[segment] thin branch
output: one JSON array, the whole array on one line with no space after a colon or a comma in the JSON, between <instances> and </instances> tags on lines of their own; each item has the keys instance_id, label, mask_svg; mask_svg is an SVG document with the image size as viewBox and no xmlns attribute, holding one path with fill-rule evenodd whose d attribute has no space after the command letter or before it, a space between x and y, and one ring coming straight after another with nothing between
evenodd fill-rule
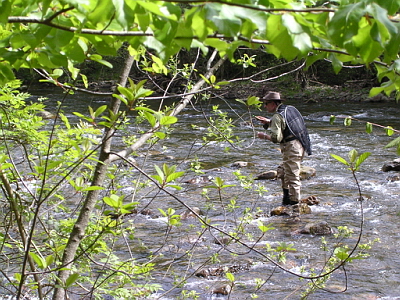
<instances>
[{"instance_id":1,"label":"thin branch","mask_svg":"<svg viewBox=\"0 0 400 300\"><path fill-rule=\"evenodd\" d=\"M158 122L156 125L145 133L141 135L141 136L134 144L127 148L121 151L117 154L110 154L109 160L112 162L119 159L119 157L126 157L142 146L145 142L151 138L154 134L161 126ZM179 114L191 101L194 95L198 93L201 88L205 83L204 79L200 79L193 87L190 94L189 92L171 112L169 116L175 116ZM204 77L208 78L224 63L227 58L223 57L206 73Z\"/></svg>"}]
</instances>

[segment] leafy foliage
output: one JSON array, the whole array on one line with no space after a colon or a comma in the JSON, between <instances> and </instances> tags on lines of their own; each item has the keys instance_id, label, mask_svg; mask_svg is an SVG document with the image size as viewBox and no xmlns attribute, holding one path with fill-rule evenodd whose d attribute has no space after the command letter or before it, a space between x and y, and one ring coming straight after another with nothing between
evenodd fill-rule
<instances>
[{"instance_id":1,"label":"leafy foliage","mask_svg":"<svg viewBox=\"0 0 400 300\"><path fill-rule=\"evenodd\" d=\"M400 5L399 1L346 1L326 2L281 0L183 1L154 1L88 0L40 1L6 0L0 2L0 114L3 143L0 147L0 178L7 214L2 214L5 233L0 235L2 256L13 268L1 271L19 299L27 286L42 299L54 290L53 300L66 299L66 293L84 290L88 297L101 297L105 294L125 299L145 297L161 287L151 284L150 272L154 268L158 250L152 252L135 237L135 227L127 216L135 211L142 200L156 201L161 194L167 194L182 205L182 200L169 193L170 188L180 191L177 181L185 174L175 165L154 166L155 174L149 175L129 160L128 155L138 149L149 136L151 147L167 137L178 120L176 116L200 89L204 81L208 86L202 92L203 102L211 96L204 91L220 88L228 83L215 75L218 64L207 66L204 74L198 73L194 66L166 65L181 50L199 49L212 62L215 57L208 52L213 48L223 62L225 57L247 69L255 65L257 56L244 55L238 60L235 52L241 48L259 49L284 60L304 60L308 68L317 60L329 60L337 74L347 64L364 64L369 67L376 67L382 85L371 90L371 96L382 92L388 95L397 91L399 84L398 51L400 43L399 26L395 19ZM74 112L79 119L75 125L63 114L60 102L53 120L47 121L37 114L44 109L43 103L25 103L28 95L17 91L14 72L24 68L34 70L44 77L43 81L64 89L66 96L89 85L87 77L80 69L82 63L90 61L110 69L115 67L106 57L116 56L121 49L125 50L146 75L183 76L188 92L173 109L163 106L165 91L158 109L145 103L154 93L146 87L147 81L127 79L129 70L113 92L113 101L97 108L88 107L88 112ZM234 185L217 176L202 192L208 210L221 209L226 219L228 214L233 214L233 228L211 224L207 217L201 218L197 243L206 231L214 231L242 247L246 251L256 251L260 257L278 267L285 262L286 252L295 250L292 244L280 243L274 248L268 242L261 252L253 246L274 228L259 221L256 234L251 231L253 216L249 208L242 209L237 196L228 192ZM216 105L205 135L201 137L205 145L214 142L227 142L232 146L239 142L233 134L232 118ZM322 286L334 271L354 258L352 250L344 245L334 247L333 254L321 271L305 278L318 283L311 288ZM112 163L120 159L141 175L126 185L133 185L132 201L120 193L126 173ZM144 253L150 253L142 263L118 256L121 240L127 245L142 247ZM173 207L158 210L166 220L165 243L180 223L181 217ZM336 155L331 155L348 167L354 174L370 153L359 155L354 149L347 160ZM138 130L123 137L124 149L118 152L113 149L116 133L122 132L131 121ZM244 191L255 191L260 198L266 189L253 185L253 180L235 172ZM249 107L261 107L258 97L251 96L245 101L238 101ZM232 288L236 279L232 272L225 272ZM206 262L217 262L219 252L214 252ZM195 245L191 251L185 252L181 257L194 255ZM393 135L394 129L386 126L386 134ZM72 197L76 202L73 208L67 203ZM350 126L353 118L345 118L345 125ZM266 282L257 279L257 290ZM400 145L397 138L389 146ZM194 76L203 79L194 84ZM186 275L175 287L181 287ZM16 165L16 156L22 163Z\"/></svg>"}]
</instances>

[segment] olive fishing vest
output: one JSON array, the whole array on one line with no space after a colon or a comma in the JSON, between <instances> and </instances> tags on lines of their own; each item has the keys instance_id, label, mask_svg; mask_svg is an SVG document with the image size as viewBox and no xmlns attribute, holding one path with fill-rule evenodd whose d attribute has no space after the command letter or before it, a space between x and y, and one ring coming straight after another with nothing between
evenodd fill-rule
<instances>
[{"instance_id":1,"label":"olive fishing vest","mask_svg":"<svg viewBox=\"0 0 400 300\"><path fill-rule=\"evenodd\" d=\"M300 141L308 155L312 154L310 138L303 118L299 111L294 107L289 105L285 105L281 104L278 108L277 112L284 118L286 125L285 129L283 133L283 139L285 139L292 135Z\"/></svg>"}]
</instances>

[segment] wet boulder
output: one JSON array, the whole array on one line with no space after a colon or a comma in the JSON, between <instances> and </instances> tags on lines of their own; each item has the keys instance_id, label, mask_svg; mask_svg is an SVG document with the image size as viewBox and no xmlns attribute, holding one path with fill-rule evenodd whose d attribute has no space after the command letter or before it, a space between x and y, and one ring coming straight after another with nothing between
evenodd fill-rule
<instances>
[{"instance_id":1,"label":"wet boulder","mask_svg":"<svg viewBox=\"0 0 400 300\"><path fill-rule=\"evenodd\" d=\"M388 182L389 181L392 182L396 181L400 181L400 174L395 174L397 175L391 175L386 178Z\"/></svg>"},{"instance_id":2,"label":"wet boulder","mask_svg":"<svg viewBox=\"0 0 400 300\"><path fill-rule=\"evenodd\" d=\"M217 237L214 239L214 243L218 245L228 245L233 241L232 238L231 238L227 236L223 236L225 237L217 238Z\"/></svg>"},{"instance_id":3,"label":"wet boulder","mask_svg":"<svg viewBox=\"0 0 400 300\"><path fill-rule=\"evenodd\" d=\"M205 176L197 176L193 178L189 179L185 181L184 182L184 183L195 184L205 184L210 183L213 178L212 176L208 176L204 175Z\"/></svg>"},{"instance_id":4,"label":"wet boulder","mask_svg":"<svg viewBox=\"0 0 400 300\"><path fill-rule=\"evenodd\" d=\"M200 215L204 215L203 214L200 208L196 207L192 207L191 209L187 209L187 210L180 214L180 219L183 220L189 219L191 218L195 218L197 217L196 214L202 216Z\"/></svg>"},{"instance_id":5,"label":"wet boulder","mask_svg":"<svg viewBox=\"0 0 400 300\"><path fill-rule=\"evenodd\" d=\"M293 209L289 206L280 206L273 208L271 211L271 216L291 216L293 213Z\"/></svg>"},{"instance_id":6,"label":"wet boulder","mask_svg":"<svg viewBox=\"0 0 400 300\"><path fill-rule=\"evenodd\" d=\"M271 216L296 216L304 214L310 214L311 212L311 208L305 203L298 203L298 204L286 206L280 206L276 207L271 210Z\"/></svg>"},{"instance_id":7,"label":"wet boulder","mask_svg":"<svg viewBox=\"0 0 400 300\"><path fill-rule=\"evenodd\" d=\"M234 264L229 266L222 266L206 268L202 268L194 274L198 277L208 278L212 276L224 276L224 274L229 273L236 273L244 271L248 271L251 267L253 263L250 261L246 262L246 258L241 261L245 263Z\"/></svg>"},{"instance_id":8,"label":"wet boulder","mask_svg":"<svg viewBox=\"0 0 400 300\"><path fill-rule=\"evenodd\" d=\"M301 215L305 214L309 214L311 213L311 209L307 203L303 203L301 202L297 204L292 206L293 212Z\"/></svg>"},{"instance_id":9,"label":"wet boulder","mask_svg":"<svg viewBox=\"0 0 400 300\"><path fill-rule=\"evenodd\" d=\"M320 221L318 222L312 222L305 225L300 231L301 234L322 235L329 235L333 233L333 231L332 229L326 221Z\"/></svg>"},{"instance_id":10,"label":"wet boulder","mask_svg":"<svg viewBox=\"0 0 400 300\"><path fill-rule=\"evenodd\" d=\"M232 288L231 285L227 284L219 287L217 287L212 290L212 294L219 295L229 295L229 292L230 294Z\"/></svg>"},{"instance_id":11,"label":"wet boulder","mask_svg":"<svg viewBox=\"0 0 400 300\"><path fill-rule=\"evenodd\" d=\"M255 180L273 180L277 178L277 171L273 170L271 170L260 174L255 177Z\"/></svg>"},{"instance_id":12,"label":"wet boulder","mask_svg":"<svg viewBox=\"0 0 400 300\"><path fill-rule=\"evenodd\" d=\"M43 118L44 119L55 119L56 115L50 112L43 110L44 111L39 111L37 114L37 116L39 116Z\"/></svg>"},{"instance_id":13,"label":"wet boulder","mask_svg":"<svg viewBox=\"0 0 400 300\"><path fill-rule=\"evenodd\" d=\"M247 167L249 163L244 161L237 161L233 163L232 163L231 167L236 168L240 168Z\"/></svg>"},{"instance_id":14,"label":"wet boulder","mask_svg":"<svg viewBox=\"0 0 400 300\"><path fill-rule=\"evenodd\" d=\"M314 205L318 205L320 202L320 201L316 196L312 195L302 199L301 198L300 203L304 203L310 206Z\"/></svg>"},{"instance_id":15,"label":"wet boulder","mask_svg":"<svg viewBox=\"0 0 400 300\"><path fill-rule=\"evenodd\" d=\"M382 170L383 172L396 171L400 171L400 158L398 158L392 161L393 162L386 163L383 165Z\"/></svg>"},{"instance_id":16,"label":"wet boulder","mask_svg":"<svg viewBox=\"0 0 400 300\"><path fill-rule=\"evenodd\" d=\"M316 176L316 169L315 169L311 167L305 166L301 166L300 173L300 179L302 180L306 180Z\"/></svg>"}]
</instances>

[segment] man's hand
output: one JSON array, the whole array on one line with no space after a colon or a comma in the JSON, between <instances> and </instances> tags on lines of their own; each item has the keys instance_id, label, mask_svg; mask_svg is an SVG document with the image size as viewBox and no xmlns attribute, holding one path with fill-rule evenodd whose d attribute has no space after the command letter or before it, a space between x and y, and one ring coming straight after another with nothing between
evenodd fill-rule
<instances>
[{"instance_id":1,"label":"man's hand","mask_svg":"<svg viewBox=\"0 0 400 300\"><path fill-rule=\"evenodd\" d=\"M267 124L271 122L271 120L262 116L255 116L255 118L261 122L263 124Z\"/></svg>"},{"instance_id":2,"label":"man's hand","mask_svg":"<svg viewBox=\"0 0 400 300\"><path fill-rule=\"evenodd\" d=\"M258 138L263 139L271 140L271 136L263 132L258 132L257 135Z\"/></svg>"}]
</instances>

